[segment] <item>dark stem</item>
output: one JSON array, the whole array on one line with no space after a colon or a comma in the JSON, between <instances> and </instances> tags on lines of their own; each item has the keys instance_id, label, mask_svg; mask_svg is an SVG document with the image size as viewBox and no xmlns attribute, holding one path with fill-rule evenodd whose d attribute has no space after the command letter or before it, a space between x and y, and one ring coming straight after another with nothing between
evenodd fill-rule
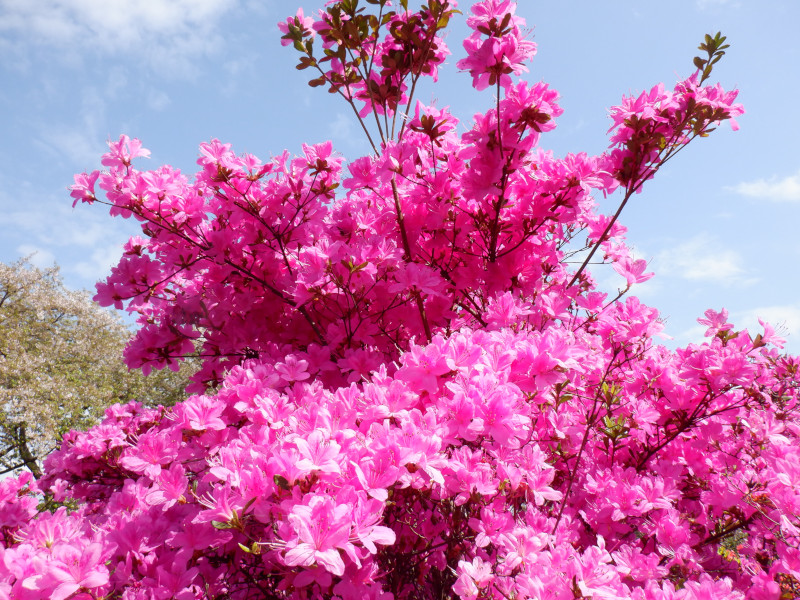
<instances>
[{"instance_id":1,"label":"dark stem","mask_svg":"<svg viewBox=\"0 0 800 600\"><path fill-rule=\"evenodd\" d=\"M404 218L400 201L399 192L396 183L396 176L393 175L391 181L393 196L397 219L404 251L405 262L410 263L414 262L412 256L410 244L404 222ZM414 295L425 333L427 342L432 339L432 334L424 307L424 303L420 293L416 292Z\"/></svg>"}]
</instances>

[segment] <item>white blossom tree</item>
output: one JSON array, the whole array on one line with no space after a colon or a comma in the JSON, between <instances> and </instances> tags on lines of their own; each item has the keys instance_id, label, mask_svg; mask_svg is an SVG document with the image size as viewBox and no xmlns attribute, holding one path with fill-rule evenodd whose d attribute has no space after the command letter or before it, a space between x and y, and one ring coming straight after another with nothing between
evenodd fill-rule
<instances>
[{"instance_id":1,"label":"white blossom tree","mask_svg":"<svg viewBox=\"0 0 800 600\"><path fill-rule=\"evenodd\" d=\"M27 258L11 264L0 263L0 475L25 466L37 477L40 473L38 461L58 446L61 435L72 428L84 428L94 423L108 404L136 399L148 404L171 404L179 399L186 384L185 372L158 371L146 378L139 372L130 372L122 361L122 351L131 334L119 317L95 304L86 292L69 290L64 286L57 267L42 269L34 267Z\"/></svg>"}]
</instances>

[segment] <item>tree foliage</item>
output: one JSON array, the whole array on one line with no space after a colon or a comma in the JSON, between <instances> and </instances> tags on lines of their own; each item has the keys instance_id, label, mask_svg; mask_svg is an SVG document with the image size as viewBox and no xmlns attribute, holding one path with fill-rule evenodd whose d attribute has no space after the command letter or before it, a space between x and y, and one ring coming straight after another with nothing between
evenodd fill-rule
<instances>
[{"instance_id":1,"label":"tree foliage","mask_svg":"<svg viewBox=\"0 0 800 600\"><path fill-rule=\"evenodd\" d=\"M95 423L106 407L114 403L139 400L147 404L171 404L180 399L187 377L166 371L146 380L139 372L130 372L121 359L122 351L130 338L130 332L118 316L100 307L84 292L69 290L64 286L57 267L39 269L24 259L12 264L0 264L0 454L0 468L6 472L25 466L39 475L38 462L59 445L61 436L71 429L84 429Z\"/></svg>"}]
</instances>

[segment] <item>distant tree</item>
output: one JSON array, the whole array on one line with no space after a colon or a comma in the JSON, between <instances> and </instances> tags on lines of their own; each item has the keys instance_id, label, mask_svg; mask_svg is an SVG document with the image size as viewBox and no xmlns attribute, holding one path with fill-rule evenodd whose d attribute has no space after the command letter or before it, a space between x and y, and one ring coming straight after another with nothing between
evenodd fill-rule
<instances>
[{"instance_id":1,"label":"distant tree","mask_svg":"<svg viewBox=\"0 0 800 600\"><path fill-rule=\"evenodd\" d=\"M147 404L172 404L179 399L186 384L185 376L166 369L146 378L139 372L130 372L121 359L123 349L131 334L120 318L95 304L85 292L69 290L64 286L57 267L37 269L26 258L9 265L0 263L0 474L26 466L37 478L40 473L38 461L59 445L61 436L70 429L87 427L96 422L109 404L137 399Z\"/></svg>"}]
</instances>

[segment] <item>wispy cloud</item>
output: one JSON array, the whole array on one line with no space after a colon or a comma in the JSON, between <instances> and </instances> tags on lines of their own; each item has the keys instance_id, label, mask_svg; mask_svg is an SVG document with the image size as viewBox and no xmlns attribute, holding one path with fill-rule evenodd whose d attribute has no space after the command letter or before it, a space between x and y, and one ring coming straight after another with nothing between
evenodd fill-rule
<instances>
[{"instance_id":1,"label":"wispy cloud","mask_svg":"<svg viewBox=\"0 0 800 600\"><path fill-rule=\"evenodd\" d=\"M17 203L0 192L0 205L5 209L0 212L0 228L5 234L3 251L7 254L13 248L18 256L26 256L34 253L33 262L38 265L48 265L55 261L63 266L65 275L73 274L79 279L72 281L80 287L91 287L96 280L108 274L110 265L118 260L121 250L121 243L137 231L136 223L110 218L106 212L92 207L80 206L72 210L66 189L60 202L40 191L30 190Z\"/></svg>"},{"instance_id":2,"label":"wispy cloud","mask_svg":"<svg viewBox=\"0 0 800 600\"><path fill-rule=\"evenodd\" d=\"M128 79L123 68L112 68L105 81L101 80L83 89L80 96L80 107L69 120L46 114L35 124L32 142L49 156L74 170L88 170L99 166L101 155L107 151L106 142L110 136L107 121L108 105L113 102L128 83ZM169 96L152 88L147 93L147 106L153 110L161 109L169 104Z\"/></svg>"},{"instance_id":3,"label":"wispy cloud","mask_svg":"<svg viewBox=\"0 0 800 600\"><path fill-rule=\"evenodd\" d=\"M21 257L30 257L30 262L35 266L39 268L46 268L52 266L55 262L55 256L50 252L32 244L23 244L17 247L17 251Z\"/></svg>"},{"instance_id":4,"label":"wispy cloud","mask_svg":"<svg viewBox=\"0 0 800 600\"><path fill-rule=\"evenodd\" d=\"M758 321L760 319L773 326L778 334L783 336L800 333L800 304L789 304L757 307L734 315L734 322L738 328L746 327L752 336L763 332L763 328ZM793 338L791 342L797 342Z\"/></svg>"},{"instance_id":5,"label":"wispy cloud","mask_svg":"<svg viewBox=\"0 0 800 600\"><path fill-rule=\"evenodd\" d=\"M16 47L47 47L71 53L102 53L145 58L158 69L171 73L190 72L194 70L191 58L208 54L221 45L223 39L215 32L219 19L236 5L239 0L68 0L39 0L32 2L17 0L0 0L0 42Z\"/></svg>"},{"instance_id":6,"label":"wispy cloud","mask_svg":"<svg viewBox=\"0 0 800 600\"><path fill-rule=\"evenodd\" d=\"M347 141L352 139L354 136L354 127L353 120L354 119L343 113L338 113L335 119L330 123L329 128L330 135L338 139Z\"/></svg>"},{"instance_id":7,"label":"wispy cloud","mask_svg":"<svg viewBox=\"0 0 800 600\"><path fill-rule=\"evenodd\" d=\"M112 267L118 263L122 254L122 247L116 244L111 244L100 247L94 249L89 256L69 267L69 270L75 273L86 281L95 281L107 277L110 273Z\"/></svg>"},{"instance_id":8,"label":"wispy cloud","mask_svg":"<svg viewBox=\"0 0 800 600\"><path fill-rule=\"evenodd\" d=\"M31 201L28 208L17 210L4 210L0 215L0 228L26 239L25 243L40 250L56 249L65 247L87 249L125 239L136 227L127 221L113 220L103 211L82 206L71 210L67 191L65 189L63 202L41 201L38 206ZM8 206L12 202L2 202Z\"/></svg>"},{"instance_id":9,"label":"wispy cloud","mask_svg":"<svg viewBox=\"0 0 800 600\"><path fill-rule=\"evenodd\" d=\"M699 9L709 9L726 7L727 8L734 7L738 7L742 4L737 0L696 0L696 4Z\"/></svg>"},{"instance_id":10,"label":"wispy cloud","mask_svg":"<svg viewBox=\"0 0 800 600\"><path fill-rule=\"evenodd\" d=\"M737 252L721 245L715 238L704 235L700 235L666 250L659 252L651 266L659 273L683 278L687 280L729 285L733 284L744 285L754 283L754 279L748 278L743 266L744 260Z\"/></svg>"},{"instance_id":11,"label":"wispy cloud","mask_svg":"<svg viewBox=\"0 0 800 600\"><path fill-rule=\"evenodd\" d=\"M769 179L761 179L749 182L745 182L726 188L739 194L750 197L781 202L800 202L800 170L794 175L781 178L774 177Z\"/></svg>"},{"instance_id":12,"label":"wispy cloud","mask_svg":"<svg viewBox=\"0 0 800 600\"><path fill-rule=\"evenodd\" d=\"M47 154L53 158L64 161L69 164L81 169L88 170L99 165L101 155L107 151L107 147L96 132L96 128L92 127L71 126L59 124L52 126L46 133L42 132L41 136L35 139L34 143Z\"/></svg>"},{"instance_id":13,"label":"wispy cloud","mask_svg":"<svg viewBox=\"0 0 800 600\"><path fill-rule=\"evenodd\" d=\"M147 104L149 108L155 111L160 111L166 108L171 102L169 95L162 91L153 89L148 92L147 100Z\"/></svg>"}]
</instances>

